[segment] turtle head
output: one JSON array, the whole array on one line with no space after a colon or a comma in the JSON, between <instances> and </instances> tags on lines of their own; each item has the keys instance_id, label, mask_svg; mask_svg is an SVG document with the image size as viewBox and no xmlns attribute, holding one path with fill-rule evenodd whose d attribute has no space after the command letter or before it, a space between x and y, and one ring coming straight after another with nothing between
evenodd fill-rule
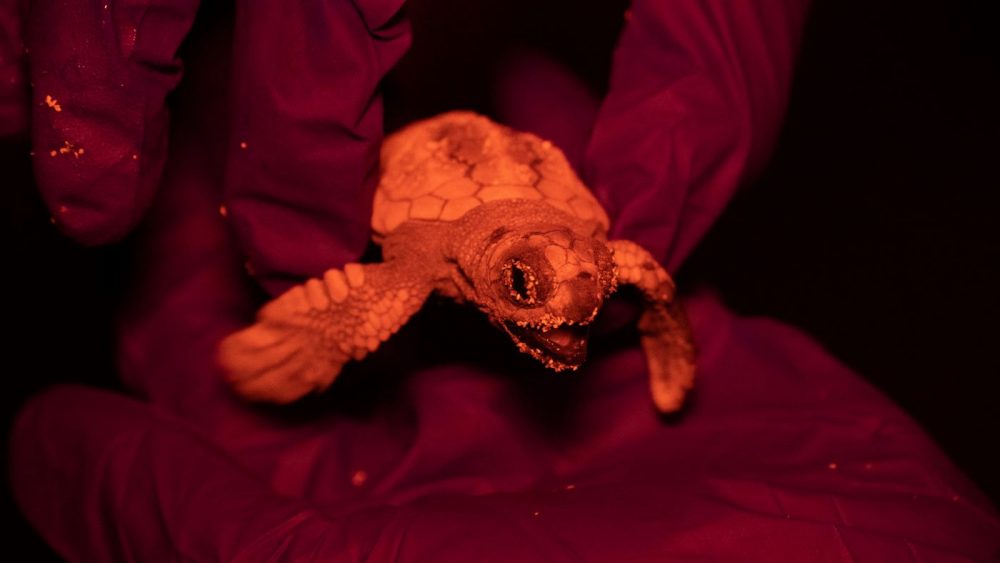
<instances>
[{"instance_id":1,"label":"turtle head","mask_svg":"<svg viewBox=\"0 0 1000 563\"><path fill-rule=\"evenodd\" d=\"M480 307L488 313L492 321L506 332L522 352L526 352L553 370L575 369L585 361L589 327L604 301L615 289L617 277L611 252L603 242L592 237L583 236L564 226L546 225L530 225L513 228L501 228L494 231L481 264L489 281L480 292Z\"/></svg>"}]
</instances>

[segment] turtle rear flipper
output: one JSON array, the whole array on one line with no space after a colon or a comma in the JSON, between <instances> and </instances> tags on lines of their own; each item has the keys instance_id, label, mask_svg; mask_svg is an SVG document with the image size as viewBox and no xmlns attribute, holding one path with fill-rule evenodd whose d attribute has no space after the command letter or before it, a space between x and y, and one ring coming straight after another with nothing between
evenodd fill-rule
<instances>
[{"instance_id":1,"label":"turtle rear flipper","mask_svg":"<svg viewBox=\"0 0 1000 563\"><path fill-rule=\"evenodd\" d=\"M291 402L312 391L322 391L330 385L348 360L359 360L374 350L400 328L423 304L432 288L431 280L417 275L423 271L399 260L376 264L347 264L343 270L331 269L320 279L312 279L291 289L261 308L255 324L224 339L219 347L219 361L235 391L247 399L279 403Z\"/></svg>"},{"instance_id":2,"label":"turtle rear flipper","mask_svg":"<svg viewBox=\"0 0 1000 563\"><path fill-rule=\"evenodd\" d=\"M695 350L690 329L680 304L674 298L675 285L669 275L647 250L630 241L617 240L607 243L614 252L619 284L635 285L642 292L645 302L645 309L639 322L640 339L646 355L650 377L650 385L654 403L661 412L667 413L677 411L682 405L685 394L693 386L696 368L695 361Z\"/></svg>"}]
</instances>

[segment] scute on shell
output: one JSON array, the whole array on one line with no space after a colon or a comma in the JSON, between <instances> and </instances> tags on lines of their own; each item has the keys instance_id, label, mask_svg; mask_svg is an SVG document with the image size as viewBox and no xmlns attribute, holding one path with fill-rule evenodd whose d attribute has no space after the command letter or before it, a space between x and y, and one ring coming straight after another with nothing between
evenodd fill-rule
<instances>
[{"instance_id":1,"label":"scute on shell","mask_svg":"<svg viewBox=\"0 0 1000 563\"><path fill-rule=\"evenodd\" d=\"M485 202L509 199L539 200L583 220L596 221L607 231L610 222L602 207L573 171L561 150L532 134L515 131L472 112L455 111L412 124L385 139L382 149L382 175L374 200L372 227L378 235L386 235L407 220L453 221Z\"/></svg>"}]
</instances>

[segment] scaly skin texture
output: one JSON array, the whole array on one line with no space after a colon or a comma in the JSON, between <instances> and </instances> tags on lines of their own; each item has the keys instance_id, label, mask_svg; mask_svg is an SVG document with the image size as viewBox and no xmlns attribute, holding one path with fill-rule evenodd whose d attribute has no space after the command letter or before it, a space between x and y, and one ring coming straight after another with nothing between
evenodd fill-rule
<instances>
[{"instance_id":1,"label":"scaly skin texture","mask_svg":"<svg viewBox=\"0 0 1000 563\"><path fill-rule=\"evenodd\" d=\"M249 400L288 403L310 392L325 390L340 372L343 365L350 360L361 360L397 331L423 304L438 278L447 278L447 269L438 252L427 243L441 237L404 236L406 232L422 230L417 225L401 231L394 243L386 245L386 252L390 259L380 264L346 264L343 269L329 269L321 279L312 279L287 291L260 310L255 324L224 339L219 347L219 361L235 391ZM437 260L426 259L437 254Z\"/></svg>"},{"instance_id":2,"label":"scaly skin texture","mask_svg":"<svg viewBox=\"0 0 1000 563\"><path fill-rule=\"evenodd\" d=\"M585 357L586 346L585 327L594 319L604 300L616 287L615 270L611 252L603 242L603 230L598 223L580 219L552 208L541 201L503 200L481 205L453 224L444 241L447 255L454 260L460 297L475 304L493 323L507 332L521 351L529 354L555 370L579 367ZM517 269L524 280L520 291L516 283Z\"/></svg>"},{"instance_id":3,"label":"scaly skin texture","mask_svg":"<svg viewBox=\"0 0 1000 563\"><path fill-rule=\"evenodd\" d=\"M619 283L636 286L642 292L646 306L639 323L639 329L650 375L650 386L654 403L661 412L674 412L682 406L685 394L694 385L695 371L695 351L692 335L682 308L675 298L675 285L670 276L647 250L630 241L616 240L608 244L613 251L617 266Z\"/></svg>"},{"instance_id":4,"label":"scaly skin texture","mask_svg":"<svg viewBox=\"0 0 1000 563\"><path fill-rule=\"evenodd\" d=\"M606 233L610 223L603 208L572 170L560 149L532 134L513 130L470 112L451 112L409 126L387 138L382 149L383 174L375 195L372 224L377 241L408 220L453 221L485 203L519 199L544 202L550 207L585 221L598 222Z\"/></svg>"},{"instance_id":5,"label":"scaly skin texture","mask_svg":"<svg viewBox=\"0 0 1000 563\"><path fill-rule=\"evenodd\" d=\"M376 193L372 224L376 241L383 243L383 264L349 264L290 290L261 309L256 324L223 340L218 357L236 392L249 399L283 403L328 387L347 361L363 359L402 326L432 292L474 304L511 337L517 347L554 370L576 369L586 358L587 329L605 301L621 283L638 286L647 305L638 325L651 376L650 383L654 403L663 413L678 410L695 377L694 348L669 275L646 250L629 241L607 241L608 216L570 168L559 149L533 135L517 132L469 112L454 112L414 124L387 139L383 148L383 178Z\"/></svg>"}]
</instances>

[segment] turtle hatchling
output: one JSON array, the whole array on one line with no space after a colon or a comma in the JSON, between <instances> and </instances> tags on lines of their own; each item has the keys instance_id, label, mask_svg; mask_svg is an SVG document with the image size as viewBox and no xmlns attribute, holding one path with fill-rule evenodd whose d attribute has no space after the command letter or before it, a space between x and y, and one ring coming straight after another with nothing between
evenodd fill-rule
<instances>
[{"instance_id":1,"label":"turtle hatchling","mask_svg":"<svg viewBox=\"0 0 1000 563\"><path fill-rule=\"evenodd\" d=\"M679 410L695 376L694 347L670 276L645 249L627 240L607 240L609 217L556 146L532 134L516 131L471 112L452 112L411 124L384 140L381 156L381 179L375 194L371 223L375 242L382 246L383 262L368 264L351 263L290 289L261 308L253 325L222 340L218 359L235 391L247 399L286 403L329 386L347 362L364 358L403 326L432 293L473 304L512 339L517 348L555 371L578 368L586 358L588 328L606 300L623 283L638 287L645 301L638 329L648 364L653 402L662 413Z\"/></svg>"}]
</instances>

